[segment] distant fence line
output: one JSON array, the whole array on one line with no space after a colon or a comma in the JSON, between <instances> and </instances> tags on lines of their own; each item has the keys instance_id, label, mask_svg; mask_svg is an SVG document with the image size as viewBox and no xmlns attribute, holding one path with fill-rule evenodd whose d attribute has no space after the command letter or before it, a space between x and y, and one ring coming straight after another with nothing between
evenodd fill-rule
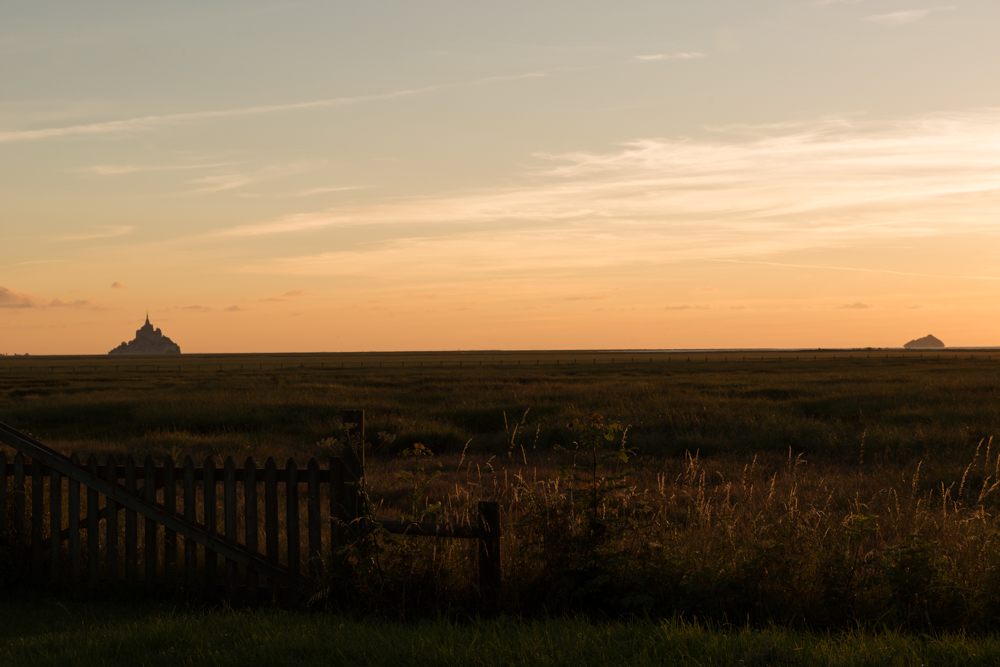
<instances>
[{"instance_id":1,"label":"distant fence line","mask_svg":"<svg viewBox=\"0 0 1000 667\"><path fill-rule=\"evenodd\" d=\"M726 355L655 355L647 357L598 356L555 359L500 359L447 361L443 360L397 361L391 360L264 364L238 363L190 363L170 364L162 363L57 365L26 362L14 362L7 365L7 374L24 373L91 372L189 372L213 371L242 372L250 371L269 372L288 370L347 370L378 369L492 368L549 367L599 365L630 365L643 366L658 363L773 363L807 361L822 362L826 361L881 360L887 361L900 360L912 361L925 358L936 361L947 360L992 360L992 354L971 354L967 357L956 353L934 352L905 352L898 354L881 354L861 353L833 354L821 352L817 354L783 355L766 354L760 355L734 355L732 360Z\"/></svg>"}]
</instances>

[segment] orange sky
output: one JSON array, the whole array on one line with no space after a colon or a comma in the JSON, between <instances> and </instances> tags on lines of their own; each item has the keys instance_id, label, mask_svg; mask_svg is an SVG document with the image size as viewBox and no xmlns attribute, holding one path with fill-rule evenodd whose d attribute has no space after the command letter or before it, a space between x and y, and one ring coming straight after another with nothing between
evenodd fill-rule
<instances>
[{"instance_id":1,"label":"orange sky","mask_svg":"<svg viewBox=\"0 0 1000 667\"><path fill-rule=\"evenodd\" d=\"M186 352L490 349L815 347L898 346L930 332L954 347L998 345L1000 165L1000 100L996 91L998 4L981 1L931 9L894 0L741 3L723 0L706 3L515 3L499 8L444 1L394 9L242 3L172 9L95 4L93 11L59 14L22 6L0 28L0 153L0 354L102 354L132 336L146 315Z\"/></svg>"}]
</instances>

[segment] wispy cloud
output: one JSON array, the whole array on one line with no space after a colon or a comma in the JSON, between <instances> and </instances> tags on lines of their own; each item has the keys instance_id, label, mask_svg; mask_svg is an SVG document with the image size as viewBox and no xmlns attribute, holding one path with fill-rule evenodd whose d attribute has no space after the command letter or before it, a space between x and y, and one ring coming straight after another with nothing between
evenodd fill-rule
<instances>
[{"instance_id":1,"label":"wispy cloud","mask_svg":"<svg viewBox=\"0 0 1000 667\"><path fill-rule=\"evenodd\" d=\"M681 53L665 54L657 54L639 55L635 56L635 60L645 62L656 61L679 60L685 60L698 59L706 57L705 54L698 52L679 52Z\"/></svg>"},{"instance_id":2,"label":"wispy cloud","mask_svg":"<svg viewBox=\"0 0 1000 667\"><path fill-rule=\"evenodd\" d=\"M56 298L49 302L48 306L61 308L66 307L73 308L95 306L96 304L95 300L91 299L85 300L66 301L60 298Z\"/></svg>"},{"instance_id":3,"label":"wispy cloud","mask_svg":"<svg viewBox=\"0 0 1000 667\"><path fill-rule=\"evenodd\" d=\"M368 186L340 186L338 187L322 187L314 188L287 195L289 197L303 197L335 192L339 192L355 190L366 188Z\"/></svg>"},{"instance_id":4,"label":"wispy cloud","mask_svg":"<svg viewBox=\"0 0 1000 667\"><path fill-rule=\"evenodd\" d=\"M132 133L161 127L246 116L252 116L321 108L333 108L363 103L407 97L438 89L443 86L429 86L422 88L401 90L374 95L332 98L298 103L246 107L220 110L144 116L127 119L61 127L0 132L0 143L126 133Z\"/></svg>"},{"instance_id":5,"label":"wispy cloud","mask_svg":"<svg viewBox=\"0 0 1000 667\"><path fill-rule=\"evenodd\" d=\"M116 281L111 284L112 289L125 289L126 285L118 281Z\"/></svg>"},{"instance_id":6,"label":"wispy cloud","mask_svg":"<svg viewBox=\"0 0 1000 667\"><path fill-rule=\"evenodd\" d=\"M0 308L35 308L43 305L43 301L38 297L26 293L14 291L0 285Z\"/></svg>"},{"instance_id":7,"label":"wispy cloud","mask_svg":"<svg viewBox=\"0 0 1000 667\"><path fill-rule=\"evenodd\" d=\"M107 226L102 228L102 231L95 231L86 233L60 236L56 240L66 242L110 238L120 237L131 233L135 228L131 226Z\"/></svg>"},{"instance_id":8,"label":"wispy cloud","mask_svg":"<svg viewBox=\"0 0 1000 667\"><path fill-rule=\"evenodd\" d=\"M57 297L51 300L23 292L18 292L0 285L0 308L24 309L35 308L65 308L98 307L94 299L67 301Z\"/></svg>"},{"instance_id":9,"label":"wispy cloud","mask_svg":"<svg viewBox=\"0 0 1000 667\"><path fill-rule=\"evenodd\" d=\"M446 83L369 95L336 97L302 102L254 106L217 110L141 116L133 118L57 127L0 132L0 143L134 133L172 126L240 117L257 116L316 109L328 109L411 97L436 91L508 81L547 77L550 71L542 71L492 76L451 83Z\"/></svg>"},{"instance_id":10,"label":"wispy cloud","mask_svg":"<svg viewBox=\"0 0 1000 667\"><path fill-rule=\"evenodd\" d=\"M218 238L263 238L279 234L307 234L333 227L355 228L392 224L395 238L355 248L319 247L311 254L283 256L245 266L240 270L272 274L357 276L414 275L425 281L504 277L549 272L572 275L602 267L656 267L668 262L695 260L765 260L781 253L860 242L874 242L966 232L996 233L996 211L1000 209L1000 110L937 115L887 122L826 119L808 123L718 128L710 139L641 139L605 152L582 152L540 156L543 166L524 174L519 185L370 205L340 206L217 231Z\"/></svg>"},{"instance_id":11,"label":"wispy cloud","mask_svg":"<svg viewBox=\"0 0 1000 667\"><path fill-rule=\"evenodd\" d=\"M893 27L902 26L919 21L934 13L939 12L952 10L956 8L951 6L928 9L922 9L904 10L883 14L868 16L865 20L871 22Z\"/></svg>"},{"instance_id":12,"label":"wispy cloud","mask_svg":"<svg viewBox=\"0 0 1000 667\"><path fill-rule=\"evenodd\" d=\"M850 304L846 304L838 307L839 309L862 310L871 309L875 307L873 305L860 302Z\"/></svg>"},{"instance_id":13,"label":"wispy cloud","mask_svg":"<svg viewBox=\"0 0 1000 667\"><path fill-rule=\"evenodd\" d=\"M24 266L46 264L52 264L63 263L67 260L59 259L49 259L47 260L32 260L20 262L16 263L17 266Z\"/></svg>"},{"instance_id":14,"label":"wispy cloud","mask_svg":"<svg viewBox=\"0 0 1000 667\"><path fill-rule=\"evenodd\" d=\"M199 170L229 166L236 164L232 162L223 162L219 163L205 163L178 165L97 165L89 167L86 171L99 175L108 176L123 175L146 172Z\"/></svg>"}]
</instances>

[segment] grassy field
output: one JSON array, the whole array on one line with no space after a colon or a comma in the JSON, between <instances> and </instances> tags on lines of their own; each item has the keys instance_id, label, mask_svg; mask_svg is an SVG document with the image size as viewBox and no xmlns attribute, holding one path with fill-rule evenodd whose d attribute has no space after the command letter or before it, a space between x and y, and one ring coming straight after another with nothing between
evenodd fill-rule
<instances>
[{"instance_id":1,"label":"grassy field","mask_svg":"<svg viewBox=\"0 0 1000 667\"><path fill-rule=\"evenodd\" d=\"M996 397L1000 360L988 353L823 352L819 353L556 353L185 356L178 359L0 358L0 419L65 452L224 457L327 457L340 446L342 409L365 409L370 505L378 516L469 522L477 500L499 499L505 511L504 582L500 608L513 616L575 615L698 619L705 622L837 631L861 626L919 633L992 633L1000 622L1000 449L991 441L1000 421ZM401 619L465 616L476 611L474 550L456 540L419 540L376 534L365 537L331 566L329 608Z\"/></svg>"},{"instance_id":2,"label":"grassy field","mask_svg":"<svg viewBox=\"0 0 1000 667\"><path fill-rule=\"evenodd\" d=\"M475 620L459 623L438 619L405 624L376 620L360 621L336 615L265 611L195 610L163 604L99 603L33 597L0 601L0 663L23 666L91 667L101 665L258 665L271 667L308 664L341 665L551 665L610 665L831 666L995 665L1000 659L1000 642L994 636L972 637L962 634L944 634L933 638L907 636L892 632L802 633L784 629L712 628L676 620L657 622L646 620L594 622L578 618L519 621L511 619Z\"/></svg>"},{"instance_id":3,"label":"grassy field","mask_svg":"<svg viewBox=\"0 0 1000 667\"><path fill-rule=\"evenodd\" d=\"M316 444L338 433L342 408L366 409L369 440L378 445L378 432L396 435L390 454L420 441L439 454L462 451L502 453L512 424L522 420L537 449L570 442L567 422L593 411L629 425L630 444L645 453L675 456L699 450L703 456L724 452L797 451L812 455L855 456L864 440L866 451L897 462L947 452L963 453L997 431L1000 419L996 393L1000 356L983 353L904 353L898 350L813 353L457 353L432 354L184 356L175 359L104 357L58 358L0 357L0 421L33 433L52 446L80 452L263 454L323 452Z\"/></svg>"}]
</instances>

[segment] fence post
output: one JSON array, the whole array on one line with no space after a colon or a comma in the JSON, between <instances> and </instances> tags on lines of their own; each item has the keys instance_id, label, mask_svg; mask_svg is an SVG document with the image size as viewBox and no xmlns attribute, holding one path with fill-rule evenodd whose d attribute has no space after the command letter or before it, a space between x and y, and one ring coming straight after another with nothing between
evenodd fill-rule
<instances>
[{"instance_id":1,"label":"fence post","mask_svg":"<svg viewBox=\"0 0 1000 667\"><path fill-rule=\"evenodd\" d=\"M175 477L176 469L174 460L168 455L163 463L164 501L164 509L172 515L176 515L176 482ZM175 531L165 528L164 535L164 578L169 583L174 583L176 576L177 539Z\"/></svg>"},{"instance_id":2,"label":"fence post","mask_svg":"<svg viewBox=\"0 0 1000 667\"><path fill-rule=\"evenodd\" d=\"M14 458L14 488L13 493L14 515L14 523L13 527L19 544L23 545L25 536L24 530L25 520L25 458L22 452L18 452Z\"/></svg>"},{"instance_id":3,"label":"fence post","mask_svg":"<svg viewBox=\"0 0 1000 667\"><path fill-rule=\"evenodd\" d=\"M494 611L497 607L502 577L501 544L502 529L500 504L496 501L482 501L478 503L479 519L479 581L480 591L487 611Z\"/></svg>"},{"instance_id":4,"label":"fence post","mask_svg":"<svg viewBox=\"0 0 1000 667\"><path fill-rule=\"evenodd\" d=\"M300 573L300 536L298 490L298 476L297 465L293 458L289 458L286 465L286 527L287 565L289 571L297 577Z\"/></svg>"},{"instance_id":5,"label":"fence post","mask_svg":"<svg viewBox=\"0 0 1000 667\"><path fill-rule=\"evenodd\" d=\"M126 507L125 512L125 567L126 581L132 585L137 581L138 560L138 545L137 514L135 510ZM131 496L137 496L137 483L134 457L130 454L125 460L125 489Z\"/></svg>"},{"instance_id":6,"label":"fence post","mask_svg":"<svg viewBox=\"0 0 1000 667\"><path fill-rule=\"evenodd\" d=\"M349 532L355 532L356 526L350 524L363 514L364 452L365 435L364 430L364 410L347 410L342 413L343 423L351 425L348 429L348 441L345 445L342 456L344 463L344 520L349 526Z\"/></svg>"},{"instance_id":7,"label":"fence post","mask_svg":"<svg viewBox=\"0 0 1000 667\"><path fill-rule=\"evenodd\" d=\"M50 542L50 577L54 582L59 576L60 555L61 549L62 511L61 476L59 471L52 468L50 472L50 482L49 486L50 494L49 502L50 508L49 516Z\"/></svg>"},{"instance_id":8,"label":"fence post","mask_svg":"<svg viewBox=\"0 0 1000 667\"><path fill-rule=\"evenodd\" d=\"M248 457L245 462L244 469L245 534L245 542L247 551L255 555L259 553L258 542L258 517L257 494L256 465L252 457ZM257 572L249 568L246 571L246 584L248 600L252 603L256 602L257 590Z\"/></svg>"},{"instance_id":9,"label":"fence post","mask_svg":"<svg viewBox=\"0 0 1000 667\"><path fill-rule=\"evenodd\" d=\"M156 579L158 552L158 530L159 526L153 519L146 517L144 521L144 540L145 552L144 556L145 564L145 582L147 586L153 585ZM155 463L151 455L147 455L144 465L145 501L156 504L156 468Z\"/></svg>"},{"instance_id":10,"label":"fence post","mask_svg":"<svg viewBox=\"0 0 1000 667\"><path fill-rule=\"evenodd\" d=\"M91 583L98 581L99 567L99 492L87 486L87 540L88 562L88 578ZM88 459L88 470L96 477L99 473L99 466L97 456L92 453Z\"/></svg>"},{"instance_id":11,"label":"fence post","mask_svg":"<svg viewBox=\"0 0 1000 667\"><path fill-rule=\"evenodd\" d=\"M226 458L224 465L224 516L225 539L233 545L238 544L237 532L236 481L235 464L231 456ZM237 563L227 557L225 561L225 573L227 597L231 600L235 600L237 593Z\"/></svg>"},{"instance_id":12,"label":"fence post","mask_svg":"<svg viewBox=\"0 0 1000 667\"><path fill-rule=\"evenodd\" d=\"M40 579L43 573L42 551L44 509L44 479L41 459L32 459L32 502L31 525L31 546L32 572L36 579Z\"/></svg>"},{"instance_id":13,"label":"fence post","mask_svg":"<svg viewBox=\"0 0 1000 667\"><path fill-rule=\"evenodd\" d=\"M264 494L265 498L265 549L267 562L276 567L279 562L278 550L279 546L278 533L277 467L273 457L269 457L265 464ZM277 581L270 580L269 589L272 599L276 599L278 591Z\"/></svg>"},{"instance_id":14,"label":"fence post","mask_svg":"<svg viewBox=\"0 0 1000 667\"><path fill-rule=\"evenodd\" d=\"M307 467L307 504L308 526L307 525L309 549L308 553L309 573L314 580L319 578L322 571L322 544L320 528L319 465L315 458L311 458Z\"/></svg>"},{"instance_id":15,"label":"fence post","mask_svg":"<svg viewBox=\"0 0 1000 667\"><path fill-rule=\"evenodd\" d=\"M111 498L106 496L105 504L106 510L106 544L107 576L111 581L117 581L119 572L118 567L118 546L119 538L117 502ZM117 486L118 474L116 457L112 454L106 458L107 480L112 485ZM95 500L95 512L97 512L97 504Z\"/></svg>"},{"instance_id":16,"label":"fence post","mask_svg":"<svg viewBox=\"0 0 1000 667\"><path fill-rule=\"evenodd\" d=\"M214 458L207 456L203 465L203 484L204 518L205 529L210 535L217 536L216 510L216 487ZM216 552L206 547L204 551L204 574L205 588L211 597L216 597L216 578L217 556Z\"/></svg>"},{"instance_id":17,"label":"fence post","mask_svg":"<svg viewBox=\"0 0 1000 667\"><path fill-rule=\"evenodd\" d=\"M189 454L183 461L183 508L185 520L192 524L196 524L196 497L194 461ZM189 585L195 585L197 570L197 547L195 541L189 537L185 537L184 545L185 577Z\"/></svg>"},{"instance_id":18,"label":"fence post","mask_svg":"<svg viewBox=\"0 0 1000 667\"><path fill-rule=\"evenodd\" d=\"M72 478L67 478L68 494L68 516L70 577L75 582L79 580L80 570L80 483ZM72 454L70 461L76 466L80 466L78 455Z\"/></svg>"}]
</instances>

